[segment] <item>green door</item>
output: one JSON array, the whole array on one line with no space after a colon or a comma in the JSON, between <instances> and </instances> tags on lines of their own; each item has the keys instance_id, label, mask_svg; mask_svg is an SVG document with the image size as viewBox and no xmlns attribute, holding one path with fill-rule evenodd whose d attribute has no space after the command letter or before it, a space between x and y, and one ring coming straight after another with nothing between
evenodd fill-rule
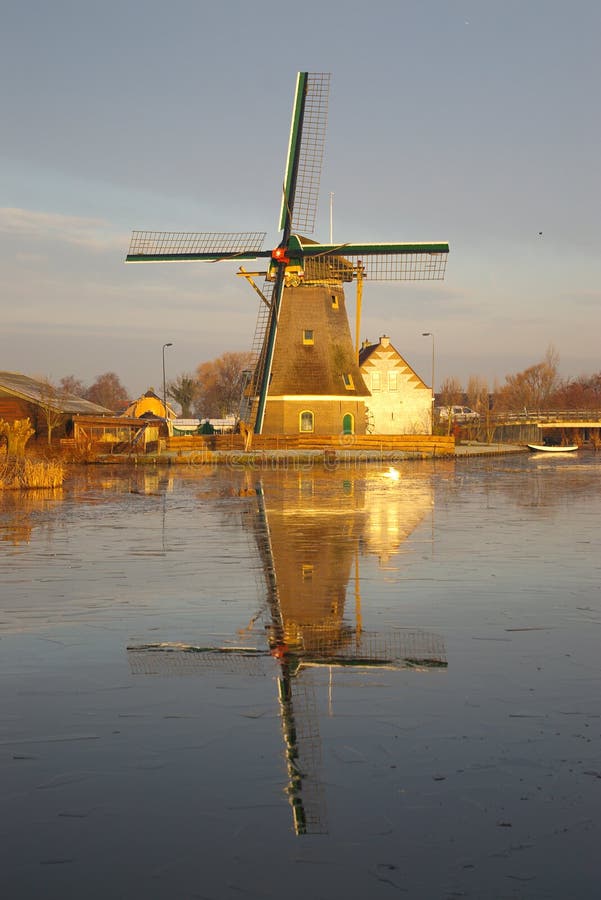
<instances>
[{"instance_id":1,"label":"green door","mask_svg":"<svg viewBox=\"0 0 601 900\"><path fill-rule=\"evenodd\" d=\"M343 418L343 424L342 428L343 434L354 434L354 419L352 414L346 414Z\"/></svg>"}]
</instances>

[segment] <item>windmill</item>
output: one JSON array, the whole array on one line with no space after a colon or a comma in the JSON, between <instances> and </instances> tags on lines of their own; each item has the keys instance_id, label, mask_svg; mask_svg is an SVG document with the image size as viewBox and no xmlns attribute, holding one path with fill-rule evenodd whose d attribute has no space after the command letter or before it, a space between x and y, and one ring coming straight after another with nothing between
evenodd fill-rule
<instances>
[{"instance_id":1,"label":"windmill","mask_svg":"<svg viewBox=\"0 0 601 900\"><path fill-rule=\"evenodd\" d=\"M248 279L261 298L253 349L255 364L245 391L246 403L241 416L255 433L301 430L332 434L340 430L324 397L337 398L336 411L346 402L352 422L363 407L361 398L369 395L357 365L362 287L365 281L436 280L444 278L449 243L316 243L300 235L314 230L325 140L330 74L299 72L297 78L279 224L282 239L274 250L262 250L266 232L222 233L133 232L126 262L226 261L268 260L267 272L248 273L242 266L238 273ZM341 285L357 280L356 346L353 350ZM252 280L254 274L267 276L262 291ZM297 396L302 398L296 405L288 398ZM358 420L357 431L365 430ZM269 399L270 412L265 423Z\"/></svg>"},{"instance_id":2,"label":"windmill","mask_svg":"<svg viewBox=\"0 0 601 900\"><path fill-rule=\"evenodd\" d=\"M282 495L265 495L260 483L245 511L262 563L265 602L237 642L219 646L181 642L161 642L130 645L127 650L131 670L134 675L201 675L212 670L249 675L269 673L269 667L277 670L278 704L286 769L286 792L292 810L293 826L297 835L327 832L326 810L321 776L321 744L318 709L313 673L317 670L340 668L429 670L447 668L444 643L440 636L419 630L393 628L378 633L363 628L358 592L356 588L354 622L346 617L344 607L348 580L368 523L359 499L351 496L338 503L306 504L302 498L293 499L293 477L284 475ZM290 526L291 519L298 524L296 528Z\"/></svg>"}]
</instances>

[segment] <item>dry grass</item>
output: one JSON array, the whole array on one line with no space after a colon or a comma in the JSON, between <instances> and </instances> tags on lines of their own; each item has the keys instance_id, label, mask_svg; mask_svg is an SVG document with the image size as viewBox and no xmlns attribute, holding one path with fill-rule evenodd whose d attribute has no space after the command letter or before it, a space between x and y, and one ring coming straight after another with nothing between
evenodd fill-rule
<instances>
[{"instance_id":1,"label":"dry grass","mask_svg":"<svg viewBox=\"0 0 601 900\"><path fill-rule=\"evenodd\" d=\"M62 462L54 460L41 460L19 459L0 462L0 490L52 489L62 486L65 476L65 468Z\"/></svg>"},{"instance_id":2,"label":"dry grass","mask_svg":"<svg viewBox=\"0 0 601 900\"><path fill-rule=\"evenodd\" d=\"M61 457L64 462L69 463L93 463L97 462L99 458L98 445L91 442L78 442L77 445L74 441L66 446L61 446Z\"/></svg>"}]
</instances>

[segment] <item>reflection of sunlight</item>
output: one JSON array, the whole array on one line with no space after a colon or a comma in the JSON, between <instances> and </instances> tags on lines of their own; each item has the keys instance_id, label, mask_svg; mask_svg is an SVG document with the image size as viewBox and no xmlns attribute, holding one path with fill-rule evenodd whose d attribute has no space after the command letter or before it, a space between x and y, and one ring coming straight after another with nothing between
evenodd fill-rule
<instances>
[{"instance_id":1,"label":"reflection of sunlight","mask_svg":"<svg viewBox=\"0 0 601 900\"><path fill-rule=\"evenodd\" d=\"M432 513L434 499L432 485L430 479L420 481L403 479L398 481L395 477L388 476L387 480L391 487L395 485L394 490L383 490L383 474L369 477L367 485L368 490L366 504L367 519L364 530L363 547L365 553L377 555L384 564L395 554L428 514Z\"/></svg>"}]
</instances>

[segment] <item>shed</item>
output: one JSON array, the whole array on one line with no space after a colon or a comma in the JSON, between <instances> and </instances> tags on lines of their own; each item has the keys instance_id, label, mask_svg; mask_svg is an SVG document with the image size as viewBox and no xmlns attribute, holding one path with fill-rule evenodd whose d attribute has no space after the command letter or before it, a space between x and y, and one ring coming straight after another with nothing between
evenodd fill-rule
<instances>
[{"instance_id":1,"label":"shed","mask_svg":"<svg viewBox=\"0 0 601 900\"><path fill-rule=\"evenodd\" d=\"M113 413L104 407L63 391L48 381L33 378L19 373L1 371L0 376L0 418L8 422L13 422L18 419L29 418L37 436L44 434L63 436L71 419L75 415L107 416Z\"/></svg>"}]
</instances>

